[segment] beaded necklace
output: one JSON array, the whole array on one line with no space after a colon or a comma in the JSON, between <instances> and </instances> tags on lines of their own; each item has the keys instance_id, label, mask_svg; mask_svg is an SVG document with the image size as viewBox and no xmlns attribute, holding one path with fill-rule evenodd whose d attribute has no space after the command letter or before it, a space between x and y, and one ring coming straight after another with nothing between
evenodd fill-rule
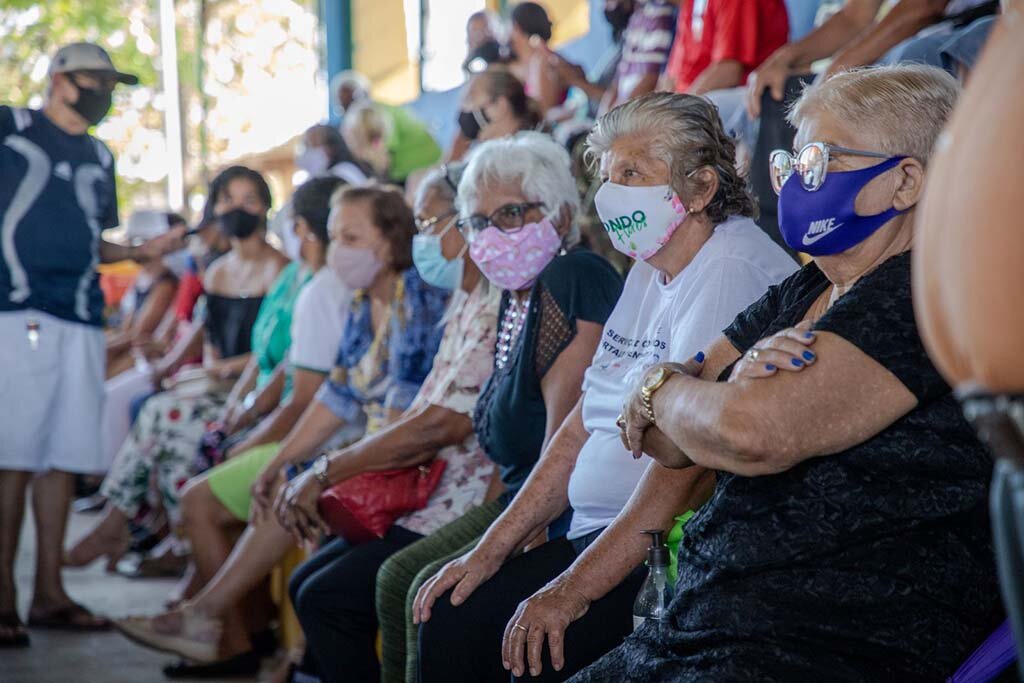
<instances>
[{"instance_id":1,"label":"beaded necklace","mask_svg":"<svg viewBox=\"0 0 1024 683\"><path fill-rule=\"evenodd\" d=\"M525 323L529 307L529 299L520 304L514 296L510 295L509 302L503 315L496 348L496 364L498 369L503 369L508 362L511 351Z\"/></svg>"}]
</instances>

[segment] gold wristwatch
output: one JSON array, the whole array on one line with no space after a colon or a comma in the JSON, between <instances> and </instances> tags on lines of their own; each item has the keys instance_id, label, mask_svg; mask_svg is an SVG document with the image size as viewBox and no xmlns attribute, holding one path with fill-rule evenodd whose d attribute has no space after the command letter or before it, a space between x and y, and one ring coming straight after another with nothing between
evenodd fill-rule
<instances>
[{"instance_id":1,"label":"gold wristwatch","mask_svg":"<svg viewBox=\"0 0 1024 683\"><path fill-rule=\"evenodd\" d=\"M667 381L675 373L671 369L661 366L656 371L645 378L641 386L641 398L644 411L648 420L652 425L656 424L655 416L652 403L653 396Z\"/></svg>"}]
</instances>

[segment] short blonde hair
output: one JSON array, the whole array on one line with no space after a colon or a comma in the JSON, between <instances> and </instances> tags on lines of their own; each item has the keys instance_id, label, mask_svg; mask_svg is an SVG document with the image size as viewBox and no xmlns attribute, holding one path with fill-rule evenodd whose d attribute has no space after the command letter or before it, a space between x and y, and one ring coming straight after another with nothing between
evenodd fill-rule
<instances>
[{"instance_id":1,"label":"short blonde hair","mask_svg":"<svg viewBox=\"0 0 1024 683\"><path fill-rule=\"evenodd\" d=\"M809 118L825 111L852 129L868 132L874 139L876 150L890 154L911 156L926 164L933 147L955 106L961 90L956 80L941 68L917 64L863 67L839 73L821 83L807 87L789 112L789 122L796 127Z\"/></svg>"}]
</instances>

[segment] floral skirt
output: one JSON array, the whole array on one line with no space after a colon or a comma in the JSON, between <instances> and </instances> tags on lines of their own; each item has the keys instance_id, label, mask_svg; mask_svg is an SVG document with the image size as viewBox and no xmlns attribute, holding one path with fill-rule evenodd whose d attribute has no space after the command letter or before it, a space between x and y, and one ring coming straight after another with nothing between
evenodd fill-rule
<instances>
[{"instance_id":1,"label":"floral skirt","mask_svg":"<svg viewBox=\"0 0 1024 683\"><path fill-rule=\"evenodd\" d=\"M172 390L154 396L146 401L128 437L117 454L101 489L108 501L130 518L134 517L146 499L152 486L158 492L164 509L172 523L178 523L179 490L195 473L193 464L200 441L209 424L219 418L227 398L227 393L214 393L199 395L181 395Z\"/></svg>"}]
</instances>

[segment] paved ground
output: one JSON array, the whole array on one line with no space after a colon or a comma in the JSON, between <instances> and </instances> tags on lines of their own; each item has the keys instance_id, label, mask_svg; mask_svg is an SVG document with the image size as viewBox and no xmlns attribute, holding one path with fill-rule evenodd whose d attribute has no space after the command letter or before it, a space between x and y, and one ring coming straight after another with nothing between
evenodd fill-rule
<instances>
[{"instance_id":1,"label":"paved ground","mask_svg":"<svg viewBox=\"0 0 1024 683\"><path fill-rule=\"evenodd\" d=\"M170 661L171 657L136 646L117 633L73 634L42 631L31 631L32 645L29 649L0 651L0 683L162 683L166 680L161 672L161 666ZM99 613L114 616L158 611L175 582L169 580L133 580L104 572L105 563L99 561L86 569L65 571L66 586L72 597ZM27 613L33 579L35 541L30 511L26 518L16 570L23 618ZM68 538L74 539L83 534L94 518L90 516L72 515Z\"/></svg>"}]
</instances>

